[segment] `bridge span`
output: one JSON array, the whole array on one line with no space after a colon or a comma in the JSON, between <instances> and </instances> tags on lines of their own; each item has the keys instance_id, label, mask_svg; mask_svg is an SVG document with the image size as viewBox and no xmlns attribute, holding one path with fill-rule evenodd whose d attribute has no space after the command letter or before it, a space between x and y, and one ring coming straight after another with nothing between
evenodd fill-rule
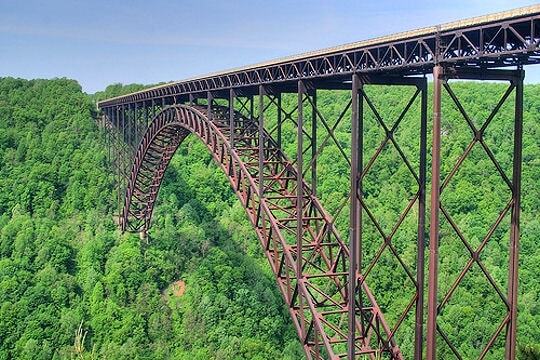
<instances>
[{"instance_id":1,"label":"bridge span","mask_svg":"<svg viewBox=\"0 0 540 360\"><path fill-rule=\"evenodd\" d=\"M478 359L491 358L495 347L503 346L506 359L516 359L520 198L521 181L524 65L540 63L540 9L538 5L377 38L161 85L99 102L98 106L117 180L120 224L122 231L145 232L150 228L153 209L164 174L174 153L188 135L193 134L205 144L216 163L227 176L258 236L308 359L437 359L437 347L445 346L456 359L464 359L448 331L440 327L439 317L472 266L478 266L504 305L505 312L491 335L479 346ZM473 246L454 221L441 201L450 182L476 144L484 149L511 195L506 207L478 246ZM391 145L414 180L414 190L405 207L388 232L365 199L364 180L386 145ZM348 195L341 205L328 210L319 197L317 161L328 144L334 144L348 166ZM388 307L379 305L382 294L372 291L370 284L377 281L372 270L383 260L383 254L392 257L414 290L402 309L391 309L400 315L388 320ZM508 87L481 125L472 121L452 84L454 79L503 82ZM511 176L505 173L484 138L485 131L502 106L513 106L512 129L513 146ZM447 98L456 106L471 136L470 144L456 161L441 155L442 98ZM462 242L468 257L466 264L444 293L440 291L439 244L442 218ZM508 247L508 287L501 290L483 264L480 255L507 213L510 217ZM394 119L384 119L379 103L366 90L372 86L410 88L406 104ZM415 216L415 263L412 267L403 262L404 253L392 242L408 216ZM318 93L329 90L347 93L348 102L335 119L328 119L317 106ZM417 137L406 140L417 145L415 159L403 149L403 140L394 135L405 116L417 116ZM374 153L366 153L364 131L367 111L384 131L384 138ZM367 223L377 231L379 246L369 255L363 245ZM343 121L350 121L350 145L345 147L335 134L335 128ZM344 207L349 212L347 229L340 232L335 219L342 215ZM287 153L284 144L292 137L296 151ZM408 342L413 350L408 354L402 350L401 342ZM295 128L294 134L282 132L286 124ZM441 175L441 165L449 162L449 172ZM426 74L431 74L433 81L429 92ZM410 110L414 106L419 108L418 116Z\"/></svg>"}]
</instances>

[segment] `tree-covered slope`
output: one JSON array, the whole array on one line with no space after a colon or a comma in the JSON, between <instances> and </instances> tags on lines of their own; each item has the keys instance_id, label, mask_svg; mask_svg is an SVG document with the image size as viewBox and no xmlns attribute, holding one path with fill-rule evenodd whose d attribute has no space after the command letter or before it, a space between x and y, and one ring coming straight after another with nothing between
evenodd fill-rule
<instances>
[{"instance_id":1,"label":"tree-covered slope","mask_svg":"<svg viewBox=\"0 0 540 360\"><path fill-rule=\"evenodd\" d=\"M70 80L24 80L4 78L0 80L0 359L281 359L302 359L302 352L277 287L260 249L260 245L226 179L212 161L203 144L190 136L174 156L161 188L148 244L133 235L120 235L113 222L116 196L107 164L102 136L94 121L94 101L144 88L139 85L114 85L92 97L82 93L79 84ZM539 237L540 233L540 86L526 86L525 104L522 237L519 342L524 349L522 359L534 359L540 337ZM478 243L509 194L483 153L475 149L443 196L444 203L472 243ZM465 281L459 296L442 313L442 322L466 358L473 358L499 321L500 305L480 273L472 273ZM387 151L374 165L374 172L365 180L366 201L384 226L390 226L407 201L413 182L393 150ZM348 167L334 142L329 142L319 159L319 193L323 205L333 213L348 190ZM393 271L396 265L389 256L375 269L370 283L381 306L393 309L406 304L406 288ZM482 121L504 89L500 85L455 84L474 121ZM447 100L444 105L443 157L456 160L472 137L455 109ZM504 171L509 171L511 146L511 107L505 105L485 135ZM447 288L468 256L444 221L441 247L442 289ZM501 230L481 257L501 287L505 288L508 233ZM395 119L407 100L407 90L371 87L369 91L384 118ZM317 100L322 113L333 123L348 100L347 93L322 92ZM414 263L414 217L406 218L404 230L396 240L407 262ZM417 104L396 133L398 143L414 137L419 125ZM366 153L372 153L383 135L370 114L366 119ZM336 140L346 148L350 140L350 120L346 120L336 127ZM292 156L295 152L293 123L284 124L284 150ZM365 251L372 251L379 241L370 225L366 224ZM336 223L346 235L346 209ZM413 142L402 147L413 158L418 157ZM401 341L405 354L411 352L411 341ZM297 101L293 96L284 99L285 104ZM489 358L500 359L500 350ZM391 321L398 315L389 312ZM407 339L407 331L398 340ZM443 174L451 169L445 164Z\"/></svg>"},{"instance_id":2,"label":"tree-covered slope","mask_svg":"<svg viewBox=\"0 0 540 360\"><path fill-rule=\"evenodd\" d=\"M105 149L93 119L94 104L74 80L24 80L4 78L0 83L0 359L69 359L82 353L84 358L115 359L209 359L253 358L257 359L298 358L301 353L273 280L265 267L247 254L248 249L241 247L249 241L235 230L247 231L236 220L245 225L241 209L235 205L225 180L211 163L203 148L196 143L190 153L176 158L177 164L171 169L156 216L156 231L149 245L140 243L138 236L119 236L112 218L115 195L106 162ZM172 282L185 282L185 292L174 293ZM193 176L174 176L181 167L184 175L187 168ZM75 335L81 325L80 337Z\"/></svg>"}]
</instances>

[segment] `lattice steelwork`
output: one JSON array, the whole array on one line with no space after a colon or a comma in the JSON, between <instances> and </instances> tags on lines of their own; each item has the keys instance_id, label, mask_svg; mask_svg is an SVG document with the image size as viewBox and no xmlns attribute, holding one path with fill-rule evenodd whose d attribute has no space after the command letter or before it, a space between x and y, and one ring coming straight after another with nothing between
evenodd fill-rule
<instances>
[{"instance_id":1,"label":"lattice steelwork","mask_svg":"<svg viewBox=\"0 0 540 360\"><path fill-rule=\"evenodd\" d=\"M98 103L118 187L119 225L123 231L141 232L146 237L162 179L174 152L191 132L204 142L214 159L228 177L259 238L308 359L366 358L371 359L422 359L424 350L429 360L441 355L464 359L458 344L454 344L452 331L445 328L445 309L464 287L464 280L473 268L478 268L491 294L495 294L504 310L496 327L477 352L480 359L505 351L506 359L516 358L517 301L523 86L523 66L540 62L540 5L380 38L164 85ZM482 149L510 195L497 218L477 245L462 230L444 201L463 163L474 149ZM475 124L450 84L449 79L501 80L511 84L482 124ZM486 130L510 97L514 97L512 176L507 175L485 139ZM458 160L441 157L441 142L444 138L443 94L458 110L472 137ZM481 259L486 247L504 226L509 227L507 290L499 285ZM439 235L450 229L468 255L458 274L447 274L439 258ZM393 177L384 177L378 163L389 154L407 182L406 193L393 204L381 203L373 196L392 188ZM334 168L344 172L335 199L322 201L320 187L328 184L321 158L336 155ZM322 92L342 93L342 107L329 115L318 105ZM371 88L403 89L400 105L384 103ZM433 73L433 123L428 115L427 73ZM429 155L427 137L432 133L430 180L426 171ZM381 282L378 270L390 273L389 285ZM350 136L346 141L335 134L343 132L350 124ZM431 205L426 204L426 185L431 184ZM454 276L449 284L439 284L440 276ZM416 129L405 138L401 135L405 126ZM402 301L394 301L388 289L403 297ZM430 217L428 238L425 230L427 210ZM518 69L502 70L494 68L510 66ZM429 238L429 255L423 252ZM378 132L380 139L365 137Z\"/></svg>"},{"instance_id":2,"label":"lattice steelwork","mask_svg":"<svg viewBox=\"0 0 540 360\"><path fill-rule=\"evenodd\" d=\"M485 359L494 348L494 345L505 330L506 340L506 359L515 359L515 330L517 323L517 285L520 197L522 137L523 105L523 80L524 74L523 70L509 71L500 70L492 71L484 71L480 74L468 71L445 71L438 67L435 71L436 76L434 101L439 110L434 122L434 130L437 135L434 141L438 145L434 150L432 193L432 222L439 224L439 212L463 245L469 258L444 294L438 294L437 274L436 270L439 264L438 249L439 232L432 229L430 267L431 275L429 305L428 341L434 342L437 332L457 359L464 359L463 355L437 321L446 306L467 275L471 273L473 266L477 266L487 283L505 307L506 312L500 315L499 324L485 343L481 344L478 359ZM444 193L475 147L480 147L485 155L491 162L498 176L509 192L507 203L500 209L500 213L484 234L478 234L483 238L475 247L453 217L451 212L444 205ZM442 88L446 91L452 102L456 107L471 133L471 139L461 155L440 182L441 177L440 164L446 160L440 157L441 141L440 105ZM478 124L471 118L448 81L453 78L464 79L479 79L504 81L510 83L502 96L490 110L489 115ZM514 139L512 159L512 175L510 179L485 140L485 133L503 105L509 102L509 98L513 93L515 98L514 104L513 133L506 134ZM502 289L482 260L483 251L503 222L506 214L510 214L510 232L508 282L508 289ZM434 351L428 347L428 355L435 356Z\"/></svg>"}]
</instances>

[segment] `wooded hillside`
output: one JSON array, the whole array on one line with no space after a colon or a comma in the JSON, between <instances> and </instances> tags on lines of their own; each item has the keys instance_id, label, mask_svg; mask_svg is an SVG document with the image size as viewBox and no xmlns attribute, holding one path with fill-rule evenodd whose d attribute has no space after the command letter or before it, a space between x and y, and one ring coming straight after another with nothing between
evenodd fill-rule
<instances>
[{"instance_id":1,"label":"wooded hillside","mask_svg":"<svg viewBox=\"0 0 540 360\"><path fill-rule=\"evenodd\" d=\"M112 177L109 173L103 137L95 123L95 100L141 89L142 85L113 86L94 96L85 95L75 80L23 80L3 77L0 81L0 359L198 359L302 359L303 353L283 302L254 232L225 177L211 159L204 145L194 137L189 137L172 160L161 188L148 244L135 235L120 235L113 221L116 203ZM540 239L540 85L527 85L525 89L519 335L522 359L538 359L540 338ZM480 146L475 148L443 195L443 202L471 243L478 245L508 200L509 191ZM481 272L475 267L441 314L442 325L467 359L476 356L502 319L503 306ZM390 227L408 200L414 183L393 148L386 149L365 180L365 199L385 227ZM330 142L319 159L319 192L322 203L332 214L348 192L348 167L335 144ZM381 306L392 309L405 307L410 289L391 272L398 266L390 256L374 270L370 284ZM481 122L506 89L500 84L459 83L454 85L474 121ZM485 138L505 173L511 175L512 128L512 105L507 104L489 126ZM457 160L473 136L453 105L446 99L443 110L443 157ZM468 254L447 223L443 222L441 244L441 290L447 289L466 262ZM502 290L507 288L508 215L481 257ZM372 88L367 90L390 123L408 101L409 89ZM322 91L317 102L327 119L335 119L348 101L347 93ZM410 217L396 241L406 260L414 269L415 220ZM366 154L372 153L384 134L371 113L366 119ZM397 142L403 143L418 131L418 103L396 133ZM346 149L350 143L350 115L336 129L336 138ZM284 124L284 144L287 154L294 155L294 123ZM375 249L378 242L373 225L366 223L366 253ZM411 352L410 331L398 334L405 355ZM403 146L417 168L418 141ZM345 210L336 224L345 235L348 214ZM502 359L499 348L488 358ZM443 173L449 173L452 164L443 165ZM449 350L442 348L441 353L450 360ZM394 322L397 315L389 312L388 318ZM283 99L291 105L296 98Z\"/></svg>"}]
</instances>

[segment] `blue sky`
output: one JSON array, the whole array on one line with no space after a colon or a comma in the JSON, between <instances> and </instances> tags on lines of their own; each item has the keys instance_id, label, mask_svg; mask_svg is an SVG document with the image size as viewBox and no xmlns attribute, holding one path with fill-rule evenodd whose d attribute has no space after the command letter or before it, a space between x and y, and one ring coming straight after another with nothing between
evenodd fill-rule
<instances>
[{"instance_id":1,"label":"blue sky","mask_svg":"<svg viewBox=\"0 0 540 360\"><path fill-rule=\"evenodd\" d=\"M536 1L520 0L357 0L300 0L296 1L274 0L197 0L193 1L137 0L128 1L76 0L0 0L0 76L31 78L67 77L77 79L87 92L95 92L112 83L152 83L175 80L292 54L479 15L534 4ZM528 72L528 81L540 82L540 69L535 68Z\"/></svg>"}]
</instances>

